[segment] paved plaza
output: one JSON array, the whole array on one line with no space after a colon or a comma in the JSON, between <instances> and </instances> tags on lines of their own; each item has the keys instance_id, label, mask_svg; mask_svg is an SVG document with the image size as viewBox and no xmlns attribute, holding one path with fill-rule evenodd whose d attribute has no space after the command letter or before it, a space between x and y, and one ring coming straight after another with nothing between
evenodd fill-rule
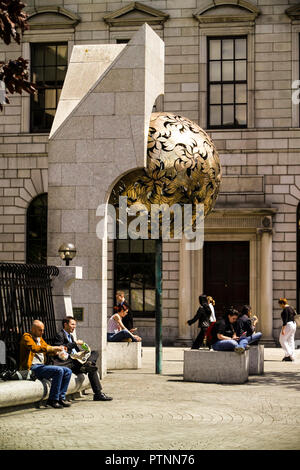
<instances>
[{"instance_id":1,"label":"paved plaza","mask_svg":"<svg viewBox=\"0 0 300 470\"><path fill-rule=\"evenodd\" d=\"M155 375L155 348L143 347L143 369L128 371L110 371L102 381L104 391L115 399L111 402L93 402L91 390L73 403L71 408L60 410L30 407L2 411L0 418L0 450L8 449L129 450L225 450L293 450L300 449L300 351L296 351L298 356L294 363L281 362L283 354L281 348L265 348L265 374L261 376L250 376L247 383L240 385L226 385L183 382L183 348L163 348L163 375Z\"/></svg>"}]
</instances>

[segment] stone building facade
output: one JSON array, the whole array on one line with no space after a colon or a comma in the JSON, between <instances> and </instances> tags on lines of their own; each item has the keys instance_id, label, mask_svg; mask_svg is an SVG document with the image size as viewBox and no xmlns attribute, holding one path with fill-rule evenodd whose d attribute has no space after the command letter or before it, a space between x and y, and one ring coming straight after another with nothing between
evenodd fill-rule
<instances>
[{"instance_id":1,"label":"stone building facade","mask_svg":"<svg viewBox=\"0 0 300 470\"><path fill-rule=\"evenodd\" d=\"M163 242L163 330L164 344L189 344L196 331L185 324L196 310L199 294L204 291L217 299L217 310L227 303L250 303L254 312L258 314L266 344L274 344L278 337L281 323L277 301L278 297L287 297L291 304L299 308L300 268L299 226L300 174L300 112L298 103L300 11L299 2L288 0L159 0L133 2L120 2L96 0L27 0L30 29L25 34L21 45L1 46L0 60L22 56L28 59L37 76L44 72L44 90L55 89L55 93L37 105L29 96L12 96L0 116L0 193L1 198L0 261L26 262L28 254L28 209L37 197L48 192L48 185L55 186L58 193L63 185L73 188L68 166L73 157L61 147L56 149L65 160L59 167L49 166L48 155L50 125L60 93L59 87L74 45L121 44L128 41L145 21L163 39L165 46L165 94L156 101L156 110L177 113L196 122L209 133L219 152L223 171L221 190L215 209L205 222L205 245L203 250L186 252L180 242ZM79 323L79 333L96 345L101 307L89 307L88 296L98 296L97 281L102 271L87 272L87 257L94 256L92 243L88 245L79 223L70 221L68 242L74 240L78 251L73 264L83 266L83 280L87 280L85 295L80 288L73 291L73 305L86 309L83 321ZM62 240L55 236L62 224L68 224L68 203L67 199L64 216L52 211L49 219L48 260L51 264L60 264L59 258L55 255ZM116 286L116 254L113 242L108 243L107 308L111 312ZM136 317L136 325L147 344L154 344L154 314ZM65 48L57 61L38 63L39 52L47 45ZM83 167L76 191L78 211L89 185L89 178ZM60 78L46 80L46 66L60 71ZM42 110L47 116L42 127L38 128ZM84 217L95 220L95 213L90 210Z\"/></svg>"}]
</instances>

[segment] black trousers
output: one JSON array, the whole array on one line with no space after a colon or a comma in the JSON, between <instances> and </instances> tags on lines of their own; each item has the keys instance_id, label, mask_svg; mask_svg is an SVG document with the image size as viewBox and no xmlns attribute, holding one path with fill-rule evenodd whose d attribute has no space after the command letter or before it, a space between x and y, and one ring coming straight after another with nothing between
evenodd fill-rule
<instances>
[{"instance_id":1,"label":"black trousers","mask_svg":"<svg viewBox=\"0 0 300 470\"><path fill-rule=\"evenodd\" d=\"M97 395L101 393L102 389L101 383L99 377L97 369L96 371L88 373L88 377L94 394ZM62 365L62 366L70 368L75 375L81 374L80 370L83 365L78 361L71 358L70 358L65 361L58 363L55 364L58 365ZM88 360L88 362L93 363L91 364L95 365L99 355L98 351L91 351L91 354Z\"/></svg>"},{"instance_id":2,"label":"black trousers","mask_svg":"<svg viewBox=\"0 0 300 470\"><path fill-rule=\"evenodd\" d=\"M203 341L208 327L201 327L200 331L198 335L194 341L192 345L191 349L198 349L203 345Z\"/></svg>"}]
</instances>

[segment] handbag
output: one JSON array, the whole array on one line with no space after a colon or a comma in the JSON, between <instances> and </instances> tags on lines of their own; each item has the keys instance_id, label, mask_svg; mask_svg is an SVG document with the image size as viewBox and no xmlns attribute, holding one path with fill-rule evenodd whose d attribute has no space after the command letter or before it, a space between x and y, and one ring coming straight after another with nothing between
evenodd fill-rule
<instances>
[{"instance_id":1,"label":"handbag","mask_svg":"<svg viewBox=\"0 0 300 470\"><path fill-rule=\"evenodd\" d=\"M300 327L300 314L295 313L294 320L296 322L296 326L299 327Z\"/></svg>"}]
</instances>

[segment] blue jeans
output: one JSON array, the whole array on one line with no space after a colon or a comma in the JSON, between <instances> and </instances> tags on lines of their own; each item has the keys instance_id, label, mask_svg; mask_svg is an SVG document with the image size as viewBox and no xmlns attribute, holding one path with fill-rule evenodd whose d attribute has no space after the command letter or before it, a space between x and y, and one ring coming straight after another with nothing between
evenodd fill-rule
<instances>
[{"instance_id":1,"label":"blue jeans","mask_svg":"<svg viewBox=\"0 0 300 470\"><path fill-rule=\"evenodd\" d=\"M216 351L232 351L237 347L245 349L247 345L257 341L261 338L262 334L261 332L257 332L259 333L255 333L252 335L247 337L243 337L237 341L235 340L218 340L216 343L212 344L212 349Z\"/></svg>"},{"instance_id":2,"label":"blue jeans","mask_svg":"<svg viewBox=\"0 0 300 470\"><path fill-rule=\"evenodd\" d=\"M60 366L37 364L32 364L31 369L39 380L46 379L52 379L50 391L49 396L49 400L57 401L65 399L68 386L71 378L72 372L69 368Z\"/></svg>"},{"instance_id":3,"label":"blue jeans","mask_svg":"<svg viewBox=\"0 0 300 470\"><path fill-rule=\"evenodd\" d=\"M107 333L107 341L110 342L120 342L125 339L130 338L131 338L133 342L135 342L137 341L129 331L125 329L126 330L120 330L119 332L115 333Z\"/></svg>"}]
</instances>

